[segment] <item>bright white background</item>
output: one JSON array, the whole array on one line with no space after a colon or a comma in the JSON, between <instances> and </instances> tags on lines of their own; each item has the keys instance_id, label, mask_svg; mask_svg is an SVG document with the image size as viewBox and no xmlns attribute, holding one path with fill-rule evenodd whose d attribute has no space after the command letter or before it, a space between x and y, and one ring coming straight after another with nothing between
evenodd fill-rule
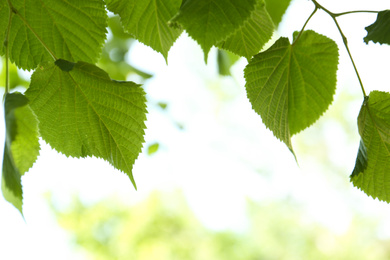
<instances>
[{"instance_id":1,"label":"bright white background","mask_svg":"<svg viewBox=\"0 0 390 260\"><path fill-rule=\"evenodd\" d=\"M152 156L141 154L134 167L134 175L138 188L135 192L127 176L117 171L106 162L96 159L72 159L58 154L42 142L41 154L34 166L23 178L25 219L0 196L0 259L85 259L82 254L72 252L66 232L60 229L48 207L45 194L52 192L58 205L65 205L77 192L83 201L92 202L115 195L126 203L131 204L146 198L150 192L156 189L163 190L182 189L195 213L208 226L215 229L228 228L238 230L246 227L245 202L247 197L261 201L289 196L305 205L305 214L337 233L342 233L347 229L354 214L358 213L368 215L383 222L381 233L383 237L390 237L390 226L385 221L390 215L390 206L367 197L347 182L354 165L359 141L356 125L356 120L362 100L361 90L334 23L323 12L319 12L306 27L335 39L340 47L340 61L338 77L338 90L335 103L318 123L321 127L314 126L293 139L293 144L301 143L317 147L315 152L297 148L299 167L286 147L281 143L262 125L260 117L254 113L246 97L242 72L247 61L242 60L233 67L233 78L218 77L215 61L216 50L211 51L208 65L204 64L202 51L196 43L183 34L170 51L167 67L162 56L141 44L134 47L128 57L135 66L155 74L154 78L144 83L149 99L146 144L160 142L160 150ZM339 18L339 22L349 40L351 50L367 91L378 89L388 91L390 79L388 62L390 53L389 47L372 44L364 45L363 38L366 34L364 28L375 21L376 14L354 14ZM313 4L306 0L295 0L284 19L279 31L279 35L291 38L292 32L300 29L313 9ZM390 9L389 1L340 1L320 1L329 9L336 12L362 9L375 10ZM332 109L336 109L338 99L343 93L352 98L345 104L339 104L352 131L346 132L339 122L332 117ZM331 162L342 170L336 175L319 163L318 151L323 149L330 153ZM164 112L153 104L159 101L168 102L168 109ZM4 136L4 125L0 125L0 137ZM179 130L174 123L181 123L185 130Z\"/></svg>"}]
</instances>

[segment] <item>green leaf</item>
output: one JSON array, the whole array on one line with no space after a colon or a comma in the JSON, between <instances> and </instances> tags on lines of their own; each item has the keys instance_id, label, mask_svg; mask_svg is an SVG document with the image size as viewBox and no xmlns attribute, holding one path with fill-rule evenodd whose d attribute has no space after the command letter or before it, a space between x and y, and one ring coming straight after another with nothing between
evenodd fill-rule
<instances>
[{"instance_id":1,"label":"green leaf","mask_svg":"<svg viewBox=\"0 0 390 260\"><path fill-rule=\"evenodd\" d=\"M148 146L147 150L147 154L150 155L152 155L158 151L160 145L158 144L160 143L155 142L157 143L154 143Z\"/></svg>"},{"instance_id":2,"label":"green leaf","mask_svg":"<svg viewBox=\"0 0 390 260\"><path fill-rule=\"evenodd\" d=\"M38 117L40 133L43 139L58 151L68 156L79 157L95 156L106 160L116 168L126 173L136 187L132 174L132 167L142 148L146 116L146 103L145 94L142 87L132 82L120 82L111 80L106 72L91 64L83 62L74 63L73 69L69 71L64 70L52 63L36 70L32 75L30 88L25 92L30 101L30 106Z\"/></svg>"},{"instance_id":3,"label":"green leaf","mask_svg":"<svg viewBox=\"0 0 390 260\"><path fill-rule=\"evenodd\" d=\"M8 46L9 44L10 58L18 67L25 69L35 69L40 62L53 60L48 51L49 49L56 58L60 58L72 61L77 61L81 60L93 63L97 61L106 36L107 16L103 0L91 0L87 1L71 0L66 1L50 0L14 0L10 1L17 12L12 18ZM0 34L1 39L4 39L9 17L9 9L3 0L0 9L0 23L2 31ZM4 47L1 53L4 54Z\"/></svg>"},{"instance_id":4,"label":"green leaf","mask_svg":"<svg viewBox=\"0 0 390 260\"><path fill-rule=\"evenodd\" d=\"M232 53L222 50L218 50L217 55L217 60L218 70L219 74L223 76L227 76L231 75L230 70L231 68L240 57Z\"/></svg>"},{"instance_id":5,"label":"green leaf","mask_svg":"<svg viewBox=\"0 0 390 260\"><path fill-rule=\"evenodd\" d=\"M390 10L385 10L378 13L377 20L371 25L365 28L367 32L367 36L364 39L365 43L369 43L367 42L372 41L375 43L388 44L390 44Z\"/></svg>"},{"instance_id":6,"label":"green leaf","mask_svg":"<svg viewBox=\"0 0 390 260\"><path fill-rule=\"evenodd\" d=\"M291 136L310 126L324 113L332 102L336 86L336 74L338 62L338 47L334 41L313 31L304 31L298 40L292 45L287 38L281 38L270 48L266 51L254 56L245 69L246 86L247 94L253 108L261 117L265 125L273 132L275 136L286 144L292 152ZM297 32L294 36L296 39Z\"/></svg>"},{"instance_id":7,"label":"green leaf","mask_svg":"<svg viewBox=\"0 0 390 260\"><path fill-rule=\"evenodd\" d=\"M358 127L361 140L355 167L350 177L353 184L368 195L383 201L390 202L390 117L390 94L386 92L373 91L365 100L361 108L358 118Z\"/></svg>"},{"instance_id":8,"label":"green leaf","mask_svg":"<svg viewBox=\"0 0 390 260\"><path fill-rule=\"evenodd\" d=\"M273 34L274 30L274 25L272 21L265 8L265 4L263 0L258 0L256 7L251 16L235 33L222 42L217 45L219 47L230 51L240 56L246 57L248 59L259 52L265 44L269 41Z\"/></svg>"},{"instance_id":9,"label":"green leaf","mask_svg":"<svg viewBox=\"0 0 390 260\"><path fill-rule=\"evenodd\" d=\"M273 21L276 26L281 22L283 16L291 2L291 0L265 0L266 4L267 10Z\"/></svg>"},{"instance_id":10,"label":"green leaf","mask_svg":"<svg viewBox=\"0 0 390 260\"><path fill-rule=\"evenodd\" d=\"M29 107L27 98L21 94L16 92L14 93L5 95L5 100L4 104L6 128L6 136L3 159L2 174L2 183L1 187L4 198L11 203L22 213L22 203L23 195L21 181L21 176L25 174L32 166L36 160L39 153L38 123L36 118Z\"/></svg>"},{"instance_id":11,"label":"green leaf","mask_svg":"<svg viewBox=\"0 0 390 260\"><path fill-rule=\"evenodd\" d=\"M207 55L212 46L224 40L242 26L246 20L250 18L252 12L255 8L256 0L188 0L183 3L179 12L170 22L174 24L178 23L182 25L189 35L199 43L204 52L204 58L207 62Z\"/></svg>"},{"instance_id":12,"label":"green leaf","mask_svg":"<svg viewBox=\"0 0 390 260\"><path fill-rule=\"evenodd\" d=\"M113 12L120 15L122 23L126 31L132 35L141 42L151 47L158 52L160 52L165 58L167 61L168 51L182 32L182 30L168 26L168 22L178 11L182 0L144 0L140 1L134 0L106 0L107 8Z\"/></svg>"}]
</instances>

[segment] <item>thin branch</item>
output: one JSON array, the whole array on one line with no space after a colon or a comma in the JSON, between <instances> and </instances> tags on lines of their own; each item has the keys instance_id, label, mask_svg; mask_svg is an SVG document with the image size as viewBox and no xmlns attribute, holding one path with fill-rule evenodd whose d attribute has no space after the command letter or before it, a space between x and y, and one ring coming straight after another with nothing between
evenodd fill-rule
<instances>
[{"instance_id":1,"label":"thin branch","mask_svg":"<svg viewBox=\"0 0 390 260\"><path fill-rule=\"evenodd\" d=\"M340 13L337 14L330 11L321 5L315 0L312 0L316 7L317 8L324 10L327 14L331 16L336 25L339 32L343 40L343 42L348 54L353 66L359 82L362 92L365 98L367 96L364 88L363 83L360 76L355 63L353 59L352 55L348 46L348 42L347 39L338 23L336 17L341 15L359 12L363 12L361 11L352 11L348 12Z\"/></svg>"},{"instance_id":2,"label":"thin branch","mask_svg":"<svg viewBox=\"0 0 390 260\"><path fill-rule=\"evenodd\" d=\"M338 13L334 13L335 18L336 17L349 14L362 13L379 13L380 11L363 10L358 10L356 11L350 11Z\"/></svg>"},{"instance_id":3,"label":"thin branch","mask_svg":"<svg viewBox=\"0 0 390 260\"><path fill-rule=\"evenodd\" d=\"M318 9L318 8L316 5L315 8L309 17L306 21L298 35L292 44L293 47L297 41L301 36L306 26L310 20L314 15Z\"/></svg>"}]
</instances>

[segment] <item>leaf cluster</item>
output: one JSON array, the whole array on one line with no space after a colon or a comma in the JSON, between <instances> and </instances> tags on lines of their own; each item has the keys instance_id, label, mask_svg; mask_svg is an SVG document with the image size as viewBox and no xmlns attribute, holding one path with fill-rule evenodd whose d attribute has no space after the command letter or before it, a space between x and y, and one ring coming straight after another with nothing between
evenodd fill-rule
<instances>
[{"instance_id":1,"label":"leaf cluster","mask_svg":"<svg viewBox=\"0 0 390 260\"><path fill-rule=\"evenodd\" d=\"M53 0L0 0L0 38L5 40L0 50L6 61L6 92L4 97L6 133L2 175L2 190L5 198L22 212L22 194L21 177L34 163L39 153L39 136L59 152L69 156L80 158L91 156L102 158L128 175L136 188L132 172L133 165L143 147L146 116L146 98L142 86L133 82L112 80L106 72L96 66L106 39L108 22L116 22L107 16L107 10L119 16L121 24L113 32L116 36L125 39L132 37L162 54L167 62L169 49L184 31L202 47L206 63L211 47L220 48L218 58L221 74L228 75L228 66L224 66L228 53L247 58L249 62L244 71L248 99L267 127L294 153L291 137L316 122L332 103L336 87L336 75L338 64L338 47L333 40L314 31L304 31L306 25L317 10L322 9L331 16L339 30L349 53L346 39L337 22L336 17L352 12L334 14L313 0L315 9L301 30L294 33L292 43L285 37L281 37L267 50L261 51L275 32L290 1L254 0L84 0L57 1ZM389 150L388 140L390 123L386 110L389 98L387 93L374 92L367 96L362 85L364 101L359 118L359 129L362 140L355 169L351 177L353 183L372 196L389 202L390 189L388 168ZM366 28L368 33L363 40L389 44L390 10L379 12L376 22ZM24 94L10 91L10 78L9 61L19 68L34 71L28 88Z\"/></svg>"}]
</instances>

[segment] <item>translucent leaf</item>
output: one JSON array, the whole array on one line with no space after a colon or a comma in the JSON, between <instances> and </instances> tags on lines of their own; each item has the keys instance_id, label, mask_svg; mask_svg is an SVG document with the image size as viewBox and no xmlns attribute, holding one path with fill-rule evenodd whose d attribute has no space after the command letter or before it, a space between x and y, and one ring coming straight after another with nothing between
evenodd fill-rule
<instances>
[{"instance_id":1,"label":"translucent leaf","mask_svg":"<svg viewBox=\"0 0 390 260\"><path fill-rule=\"evenodd\" d=\"M367 44L369 41L373 41L374 43L389 44L390 44L390 10L386 10L378 13L377 20L371 25L365 28L367 32L367 36L363 39Z\"/></svg>"},{"instance_id":2,"label":"translucent leaf","mask_svg":"<svg viewBox=\"0 0 390 260\"><path fill-rule=\"evenodd\" d=\"M68 156L79 157L95 156L106 160L116 168L124 172L128 175L135 186L132 174L132 167L142 148L146 116L146 101L143 89L138 85L132 82L120 82L111 80L107 73L95 66L86 62L71 63L60 59L54 64L48 64L36 70L32 76L30 88L26 91L26 95L29 99L31 107L39 119L39 127L42 138L58 151Z\"/></svg>"},{"instance_id":3,"label":"translucent leaf","mask_svg":"<svg viewBox=\"0 0 390 260\"><path fill-rule=\"evenodd\" d=\"M354 185L363 191L368 195L390 203L390 200L390 116L390 94L385 92L373 91L365 100L361 108L358 118L358 127L361 140L355 167L350 177Z\"/></svg>"},{"instance_id":4,"label":"translucent leaf","mask_svg":"<svg viewBox=\"0 0 390 260\"><path fill-rule=\"evenodd\" d=\"M188 0L183 3L179 12L171 21L171 23L177 23L181 24L191 37L197 41L203 49L206 61L208 53L212 46L224 40L242 26L247 19L249 19L251 14L255 7L256 0Z\"/></svg>"},{"instance_id":5,"label":"translucent leaf","mask_svg":"<svg viewBox=\"0 0 390 260\"><path fill-rule=\"evenodd\" d=\"M231 75L230 70L232 66L233 65L238 61L240 57L232 53L223 50L219 50L218 48L217 57L217 61L218 71L220 75L225 76L229 76Z\"/></svg>"},{"instance_id":6,"label":"translucent leaf","mask_svg":"<svg viewBox=\"0 0 390 260\"><path fill-rule=\"evenodd\" d=\"M255 11L253 11L251 17L245 22L243 26L238 29L235 33L219 44L217 46L230 51L240 56L246 57L248 59L259 52L265 44L269 41L273 34L274 30L274 25L272 21L265 8L264 0L259 0L256 6Z\"/></svg>"},{"instance_id":7,"label":"translucent leaf","mask_svg":"<svg viewBox=\"0 0 390 260\"><path fill-rule=\"evenodd\" d=\"M291 45L287 38L281 38L270 48L266 51L254 56L245 69L246 86L247 94L253 108L261 117L265 125L273 132L275 136L286 144L292 152L291 136L310 126L324 113L332 102L336 86L336 74L338 62L338 49L336 44L333 40L312 31L305 31L295 43Z\"/></svg>"},{"instance_id":8,"label":"translucent leaf","mask_svg":"<svg viewBox=\"0 0 390 260\"><path fill-rule=\"evenodd\" d=\"M73 61L77 61L81 60L93 63L97 61L103 45L105 38L107 22L107 16L103 0L91 0L87 1L71 0L66 1L50 0L10 0L17 13L13 15L8 43L10 50L10 59L19 67L26 69L34 69L41 62L47 60L53 60L47 49L51 51L56 57ZM0 8L0 25L4 26L8 24L9 14L9 9L5 1L1 1ZM4 40L4 37L7 26L1 28L0 38Z\"/></svg>"},{"instance_id":9,"label":"translucent leaf","mask_svg":"<svg viewBox=\"0 0 390 260\"><path fill-rule=\"evenodd\" d=\"M22 213L22 201L23 197L21 181L21 176L29 170L36 160L39 153L39 144L37 120L35 116L28 105L28 101L26 97L19 93L14 93L10 94L6 94L4 106L6 126L6 136L3 159L2 174L2 183L1 187L4 198L11 203Z\"/></svg>"},{"instance_id":10,"label":"translucent leaf","mask_svg":"<svg viewBox=\"0 0 390 260\"><path fill-rule=\"evenodd\" d=\"M266 4L267 10L273 21L276 26L281 22L283 16L291 2L291 0L265 0Z\"/></svg>"},{"instance_id":11,"label":"translucent leaf","mask_svg":"<svg viewBox=\"0 0 390 260\"><path fill-rule=\"evenodd\" d=\"M140 1L134 0L107 0L107 8L113 12L120 15L122 23L126 31L134 36L139 41L151 47L162 54L167 59L168 52L172 45L182 32L179 28L168 27L168 22L178 11L182 0L144 0Z\"/></svg>"}]
</instances>

